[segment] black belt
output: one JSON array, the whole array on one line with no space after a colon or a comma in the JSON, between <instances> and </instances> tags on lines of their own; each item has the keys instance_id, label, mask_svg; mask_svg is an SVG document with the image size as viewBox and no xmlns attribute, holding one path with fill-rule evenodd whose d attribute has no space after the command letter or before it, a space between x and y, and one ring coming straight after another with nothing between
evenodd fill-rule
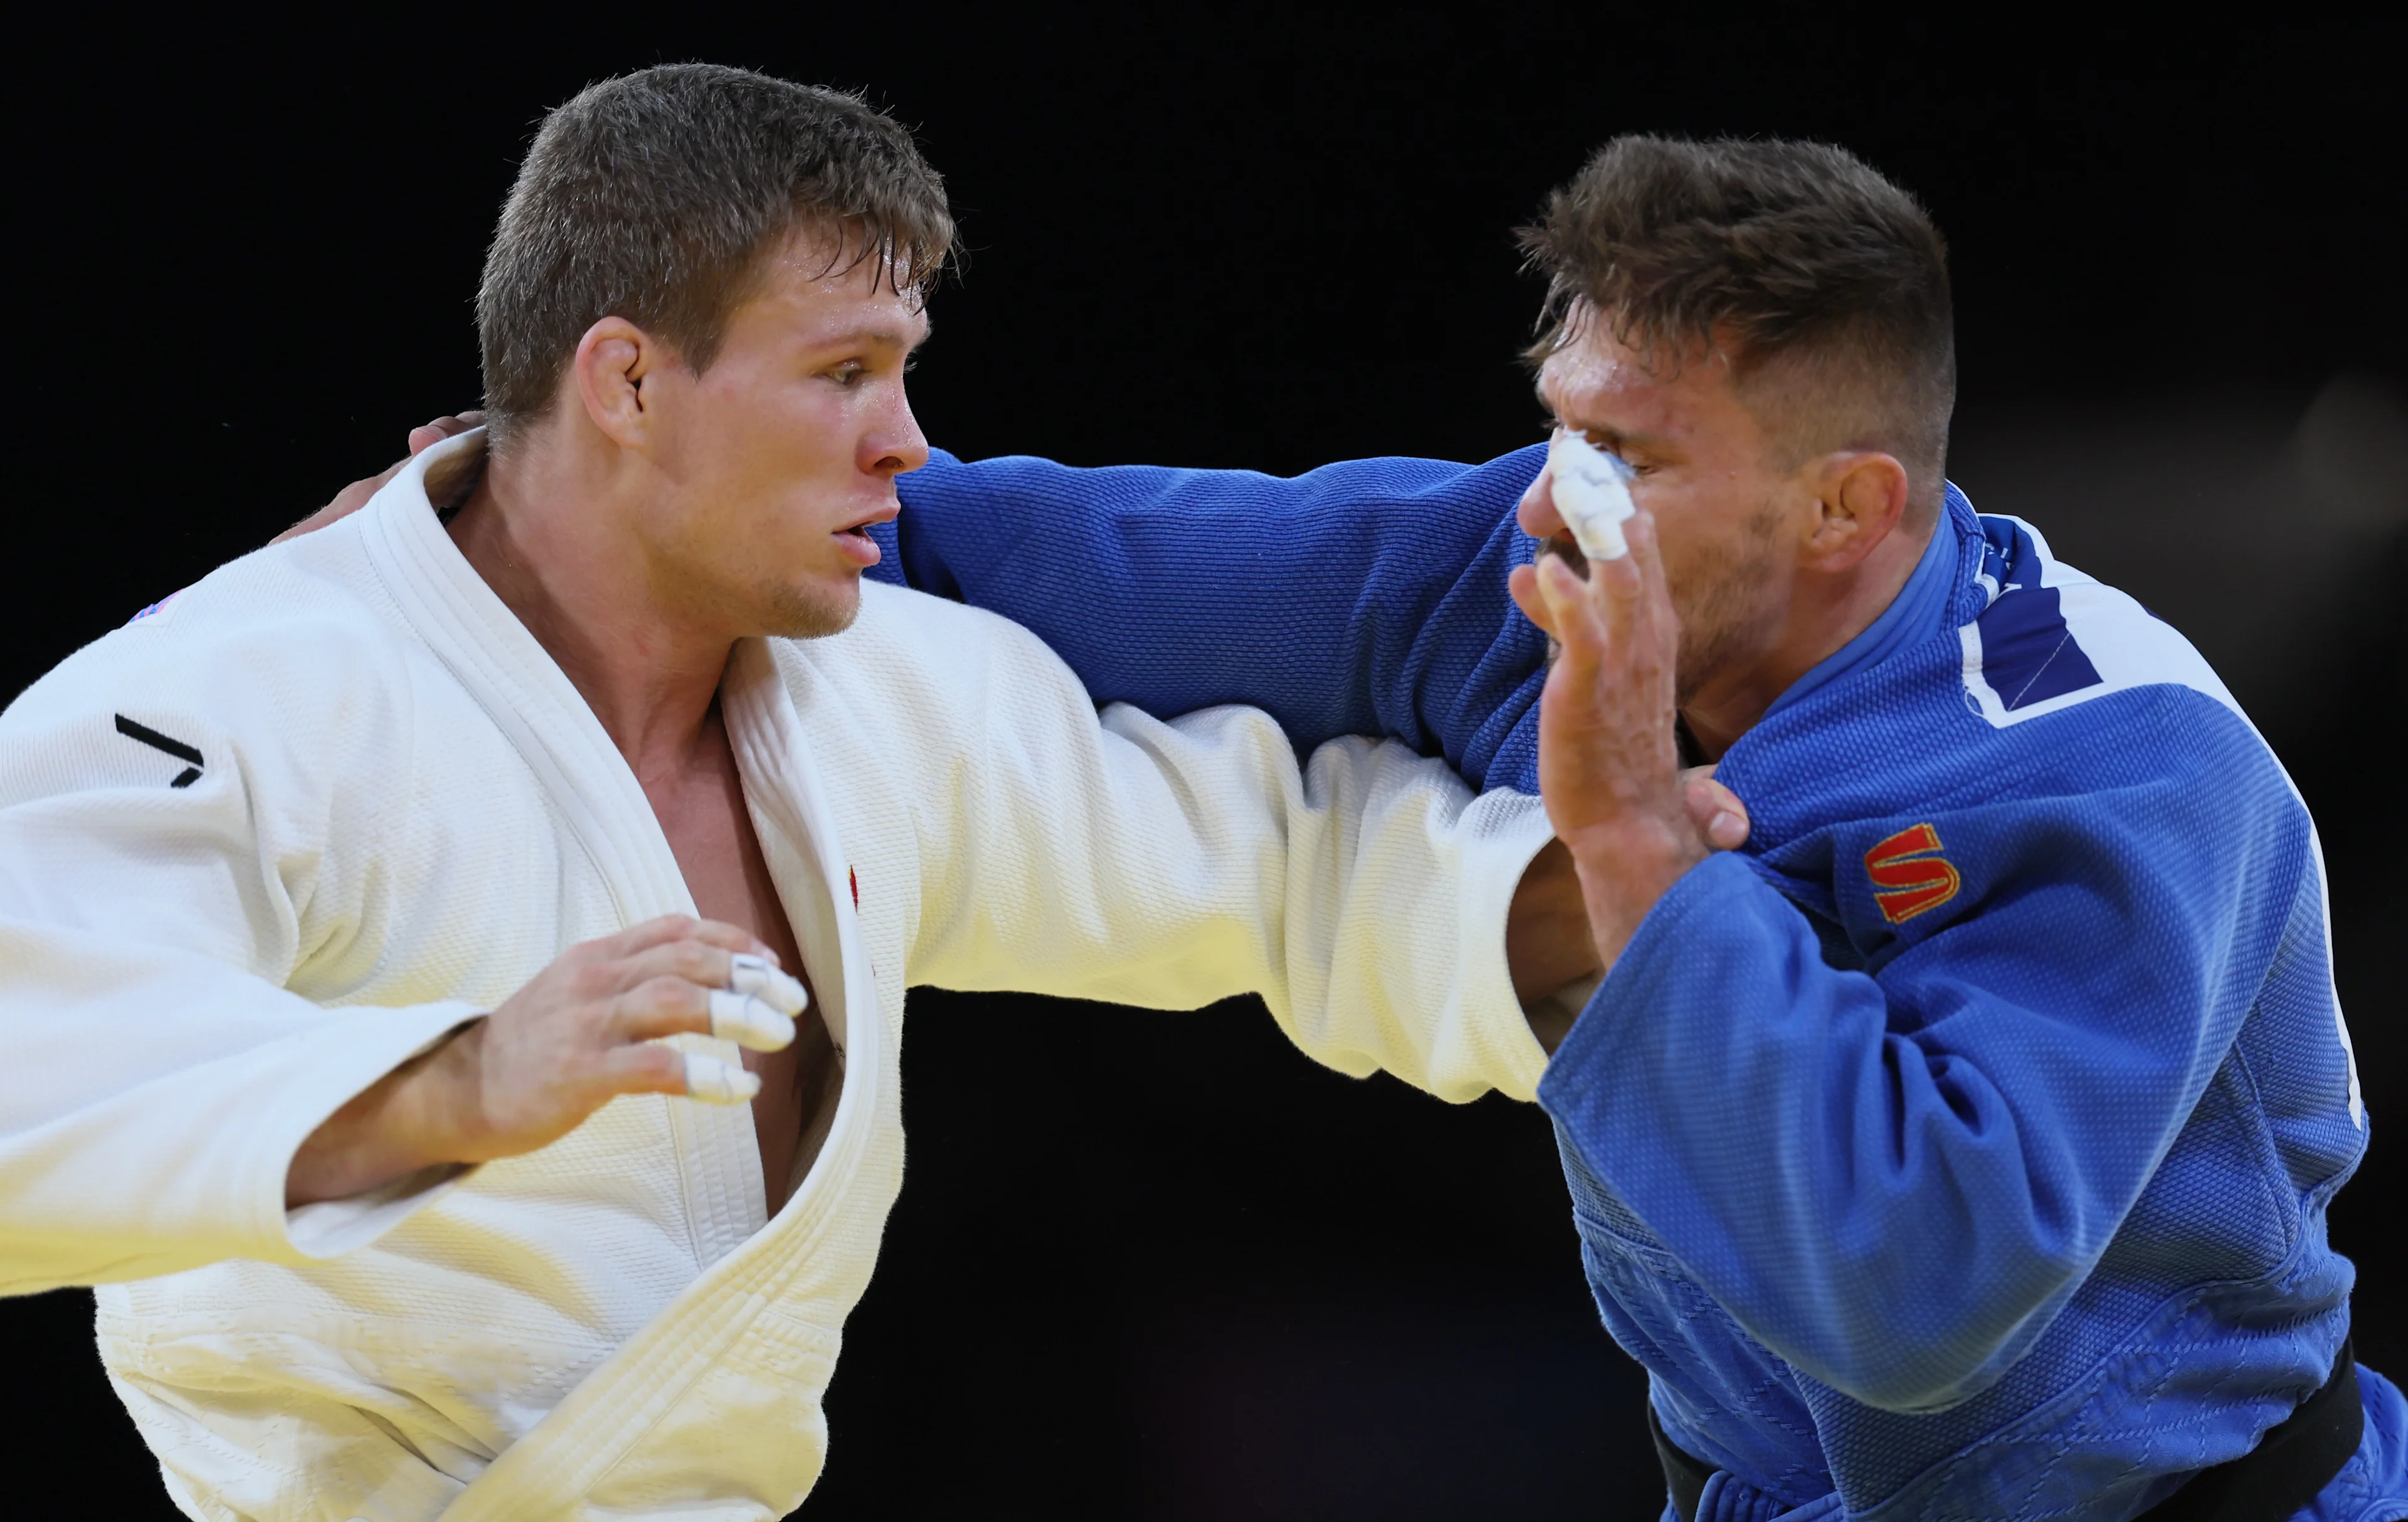
<instances>
[{"instance_id":1,"label":"black belt","mask_svg":"<svg viewBox=\"0 0 2408 1522\"><path fill-rule=\"evenodd\" d=\"M2328 1381L2277 1425L2268 1429L2249 1453L2200 1472L2135 1522L2284 1522L2311 1502L2356 1453L2362 1438L2363 1414L2350 1338L2344 1338ZM1716 1471L1675 1444L1664 1431L1650 1401L1647 1419L1675 1515L1684 1522L1695 1522L1705 1485Z\"/></svg>"}]
</instances>

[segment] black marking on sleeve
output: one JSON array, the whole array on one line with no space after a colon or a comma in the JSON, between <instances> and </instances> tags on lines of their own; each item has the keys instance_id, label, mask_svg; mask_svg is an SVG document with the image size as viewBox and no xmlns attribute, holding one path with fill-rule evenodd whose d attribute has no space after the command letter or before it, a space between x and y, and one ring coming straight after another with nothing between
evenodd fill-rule
<instances>
[{"instance_id":1,"label":"black marking on sleeve","mask_svg":"<svg viewBox=\"0 0 2408 1522\"><path fill-rule=\"evenodd\" d=\"M171 788L180 789L189 786L201 776L205 759L201 752L193 746L154 730L120 713L114 716L116 728L119 733L176 758L191 764L170 783Z\"/></svg>"}]
</instances>

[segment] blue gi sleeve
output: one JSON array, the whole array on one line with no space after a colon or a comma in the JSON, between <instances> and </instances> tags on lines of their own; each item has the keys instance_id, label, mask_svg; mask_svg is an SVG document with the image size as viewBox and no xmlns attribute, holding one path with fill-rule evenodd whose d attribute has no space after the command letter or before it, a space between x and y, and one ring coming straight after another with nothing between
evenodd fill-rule
<instances>
[{"instance_id":1,"label":"blue gi sleeve","mask_svg":"<svg viewBox=\"0 0 2408 1522\"><path fill-rule=\"evenodd\" d=\"M1579 1156L1711 1298L1781 1357L1854 1399L1894 1412L1942 1410L1986 1388L2028 1349L2098 1261L2227 1055L2278 956L2322 956L2320 892L2309 863L2308 821L2271 761L2220 710L2210 717L2232 737L2157 775L2071 796L2000 799L1837 829L1819 842L1840 924L1813 920L1742 854L1718 854L1692 868L1655 907L1553 1059L1539 1096ZM1889 928L1851 854L1920 820L1932 822L1963 882L1954 903ZM2108 754L2163 755L2164 736L2086 735ZM1825 936L1842 936L1869 953L1857 971L1825 955Z\"/></svg>"},{"instance_id":2,"label":"blue gi sleeve","mask_svg":"<svg viewBox=\"0 0 2408 1522\"><path fill-rule=\"evenodd\" d=\"M1268 710L1301 752L1342 734L1389 735L1448 761L1476 787L1512 786L1536 793L1536 721L1545 639L1511 603L1505 578L1534 548L1512 522L1513 506L1544 458L1536 445L1478 466L1394 457L1333 465L1290 479L1250 472L1134 467L1081 469L1018 455L968 464L942 452L897 481L904 509L898 523L872 530L886 557L871 575L996 611L1032 629L1067 660L1098 701L1126 701L1162 717L1236 701Z\"/></svg>"}]
</instances>

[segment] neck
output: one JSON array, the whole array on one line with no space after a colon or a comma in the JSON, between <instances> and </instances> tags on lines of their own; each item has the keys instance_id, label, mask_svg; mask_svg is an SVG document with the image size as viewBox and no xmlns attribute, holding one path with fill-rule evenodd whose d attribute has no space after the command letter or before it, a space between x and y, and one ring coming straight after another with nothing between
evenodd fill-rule
<instances>
[{"instance_id":1,"label":"neck","mask_svg":"<svg viewBox=\"0 0 2408 1522\"><path fill-rule=\"evenodd\" d=\"M717 693L735 637L672 606L638 545L634 504L608 468L551 439L541 428L490 462L480 482L447 526L466 559L567 675L640 781L685 767L710 741Z\"/></svg>"},{"instance_id":2,"label":"neck","mask_svg":"<svg viewBox=\"0 0 2408 1522\"><path fill-rule=\"evenodd\" d=\"M1839 571L1794 571L1786 607L1756 657L1715 677L1682 705L1681 714L1707 760L1717 760L1752 727L1792 684L1864 632L1891 606L1910 581L1940 522L1936 517L1918 528L1899 527L1854 565Z\"/></svg>"}]
</instances>

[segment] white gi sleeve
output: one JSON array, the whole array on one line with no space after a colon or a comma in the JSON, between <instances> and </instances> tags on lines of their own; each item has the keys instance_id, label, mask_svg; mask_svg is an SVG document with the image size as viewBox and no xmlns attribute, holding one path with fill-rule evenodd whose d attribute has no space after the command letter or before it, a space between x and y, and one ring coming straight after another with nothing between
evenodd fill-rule
<instances>
[{"instance_id":1,"label":"white gi sleeve","mask_svg":"<svg viewBox=\"0 0 2408 1522\"><path fill-rule=\"evenodd\" d=\"M952 693L979 721L953 754L912 758L942 768L923 778L923 901L910 980L954 988L1038 992L1158 1008L1193 1008L1239 993L1258 992L1291 1040L1318 1061L1358 1077L1380 1069L1450 1100L1467 1100L1492 1087L1529 1100L1546 1062L1512 987L1505 956L1506 912L1526 865L1552 836L1537 799L1508 792L1475 797L1445 766L1395 743L1349 739L1325 744L1300 771L1285 735L1260 711L1220 707L1165 723L1121 704L1100 716L1068 668L1024 629L981 614Z\"/></svg>"},{"instance_id":2,"label":"white gi sleeve","mask_svg":"<svg viewBox=\"0 0 2408 1522\"><path fill-rule=\"evenodd\" d=\"M358 900L377 885L345 878L343 842L374 840L379 791L334 785L364 750L407 757L407 715L344 641L307 632L337 696L295 692L291 662L265 641L182 641L171 649L140 625L87 647L0 713L0 1294L147 1277L235 1256L291 1261L338 1254L377 1236L439 1192L448 1170L401 1181L368 1197L286 1211L285 1176L296 1148L339 1105L479 1011L452 1003L371 1011L325 1008L283 987L306 954L358 928Z\"/></svg>"}]
</instances>

